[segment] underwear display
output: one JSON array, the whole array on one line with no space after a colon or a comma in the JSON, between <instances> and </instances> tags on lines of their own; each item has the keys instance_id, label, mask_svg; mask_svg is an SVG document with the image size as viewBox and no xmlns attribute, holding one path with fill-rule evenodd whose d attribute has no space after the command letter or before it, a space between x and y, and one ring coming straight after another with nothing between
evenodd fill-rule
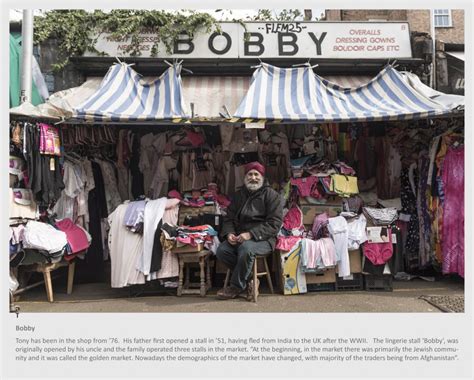
<instances>
[{"instance_id":1,"label":"underwear display","mask_svg":"<svg viewBox=\"0 0 474 380\"><path fill-rule=\"evenodd\" d=\"M313 177L297 178L291 178L290 183L298 188L298 194L303 197L311 196L315 198L322 198L322 196L318 190L316 186L319 181L318 177L311 176Z\"/></svg>"},{"instance_id":2,"label":"underwear display","mask_svg":"<svg viewBox=\"0 0 474 380\"><path fill-rule=\"evenodd\" d=\"M389 261L393 254L393 248L391 236L391 230L392 229L388 228L388 242L382 243L369 243L367 242L362 245L364 256L369 260L375 265L379 265L384 264Z\"/></svg>"}]
</instances>

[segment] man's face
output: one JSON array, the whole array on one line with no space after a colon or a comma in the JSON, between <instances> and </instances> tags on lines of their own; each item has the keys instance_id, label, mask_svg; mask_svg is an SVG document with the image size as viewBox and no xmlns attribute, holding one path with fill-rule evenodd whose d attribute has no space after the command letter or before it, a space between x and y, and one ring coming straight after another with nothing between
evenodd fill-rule
<instances>
[{"instance_id":1,"label":"man's face","mask_svg":"<svg viewBox=\"0 0 474 380\"><path fill-rule=\"evenodd\" d=\"M255 191L259 189L263 186L264 177L257 171L252 169L248 172L247 173L244 178L244 183L246 187L249 191Z\"/></svg>"}]
</instances>

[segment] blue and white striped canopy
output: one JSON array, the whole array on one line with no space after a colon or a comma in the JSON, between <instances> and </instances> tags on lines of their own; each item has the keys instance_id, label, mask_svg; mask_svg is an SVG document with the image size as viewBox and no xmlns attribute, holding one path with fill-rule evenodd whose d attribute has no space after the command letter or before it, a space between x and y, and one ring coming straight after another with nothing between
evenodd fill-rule
<instances>
[{"instance_id":1,"label":"blue and white striped canopy","mask_svg":"<svg viewBox=\"0 0 474 380\"><path fill-rule=\"evenodd\" d=\"M344 88L328 81L314 73L309 65L296 68L280 68L263 63L254 73L249 90L239 106L233 117L238 119L331 122L345 122L417 119L449 114L453 108L432 100L412 86L407 79L391 66L385 68L368 83L359 87L349 88Z\"/></svg>"},{"instance_id":2,"label":"blue and white striped canopy","mask_svg":"<svg viewBox=\"0 0 474 380\"><path fill-rule=\"evenodd\" d=\"M155 81L147 82L126 63L116 63L109 70L97 91L85 101L74 109L74 119L99 122L122 122L167 120L187 117L182 92L182 85L180 73L181 65L174 65L167 70Z\"/></svg>"}]
</instances>

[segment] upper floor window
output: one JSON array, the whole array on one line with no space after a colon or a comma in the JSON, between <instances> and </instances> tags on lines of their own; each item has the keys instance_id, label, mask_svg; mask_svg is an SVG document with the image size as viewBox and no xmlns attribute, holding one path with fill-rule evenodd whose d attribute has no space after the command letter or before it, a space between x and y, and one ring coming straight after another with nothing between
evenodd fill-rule
<instances>
[{"instance_id":1,"label":"upper floor window","mask_svg":"<svg viewBox=\"0 0 474 380\"><path fill-rule=\"evenodd\" d=\"M452 27L451 9L435 9L434 12L434 26L437 27Z\"/></svg>"}]
</instances>

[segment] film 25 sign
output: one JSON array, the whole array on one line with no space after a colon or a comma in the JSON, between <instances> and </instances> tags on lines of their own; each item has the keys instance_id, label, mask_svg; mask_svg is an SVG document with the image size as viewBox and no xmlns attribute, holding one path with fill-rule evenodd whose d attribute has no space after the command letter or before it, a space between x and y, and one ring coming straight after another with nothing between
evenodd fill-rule
<instances>
[{"instance_id":1,"label":"film 25 sign","mask_svg":"<svg viewBox=\"0 0 474 380\"><path fill-rule=\"evenodd\" d=\"M411 49L408 22L398 22L335 23L327 22L251 22L245 24L245 28L240 23L221 23L222 32L200 33L193 38L183 34L174 44L172 53L168 53L163 43L159 43L158 58L302 58L337 58L341 59L360 58L411 58ZM129 39L114 39L110 34L102 33L97 38L96 49L111 56L124 57L129 55L126 51L130 43ZM141 57L150 57L153 43L160 38L154 33L142 33L140 37L140 45ZM95 56L95 53L87 52L84 56Z\"/></svg>"}]
</instances>

